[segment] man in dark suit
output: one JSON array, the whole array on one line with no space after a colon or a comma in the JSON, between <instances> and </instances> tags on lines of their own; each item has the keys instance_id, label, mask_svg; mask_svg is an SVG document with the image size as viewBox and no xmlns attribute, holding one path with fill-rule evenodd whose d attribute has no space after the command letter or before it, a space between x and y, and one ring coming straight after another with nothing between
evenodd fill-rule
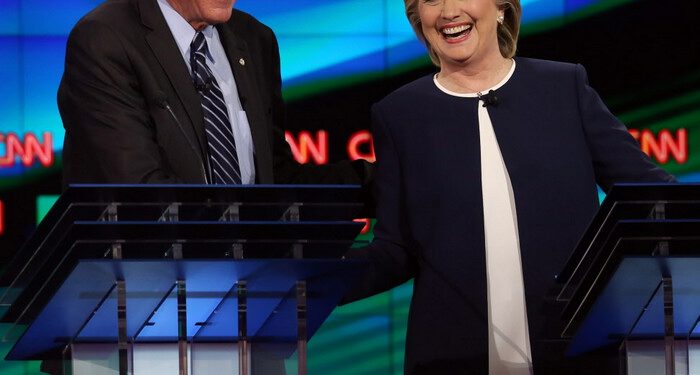
<instances>
[{"instance_id":1,"label":"man in dark suit","mask_svg":"<svg viewBox=\"0 0 700 375\"><path fill-rule=\"evenodd\" d=\"M72 31L68 40L65 69L58 94L59 108L66 132L64 147L64 183L217 183L212 166L212 140L209 134L202 87L196 86L190 58L189 44L178 43L186 32L207 34L209 75L223 94L223 101L228 109L227 136L235 138L233 154L238 156L231 164L240 163L238 183L368 183L370 165L361 161L346 161L326 166L300 165L294 161L283 134L284 105L281 95L280 60L276 38L270 29L246 13L232 9L234 0L109 0L82 18ZM212 60L218 48L223 59ZM189 24L191 30L178 29L178 21L180 26Z\"/></svg>"},{"instance_id":2,"label":"man in dark suit","mask_svg":"<svg viewBox=\"0 0 700 375\"><path fill-rule=\"evenodd\" d=\"M277 41L272 30L244 12L233 10L234 0L108 0L80 20L69 36L66 54L65 70L58 93L58 104L66 132L63 152L65 185L72 183L215 183L211 143L205 112L211 109L205 103L208 88L215 83L223 97L221 109L229 119L225 124L236 142L231 154L238 154L240 183L321 183L369 185L371 165L363 161L345 161L331 165L301 165L294 161L283 134L284 106L281 94L280 62ZM190 49L198 33L204 34L208 49L205 53L211 81L200 87L193 73L194 58ZM48 361L42 365L43 372L60 373L60 362Z\"/></svg>"}]
</instances>

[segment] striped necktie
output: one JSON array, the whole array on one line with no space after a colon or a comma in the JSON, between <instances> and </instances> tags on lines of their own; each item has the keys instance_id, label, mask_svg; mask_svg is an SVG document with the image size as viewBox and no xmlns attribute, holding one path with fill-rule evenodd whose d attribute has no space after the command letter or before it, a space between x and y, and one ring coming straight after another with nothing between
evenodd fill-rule
<instances>
[{"instance_id":1,"label":"striped necktie","mask_svg":"<svg viewBox=\"0 0 700 375\"><path fill-rule=\"evenodd\" d=\"M241 177L235 142L223 94L206 60L208 48L204 34L200 30L195 36L190 47L190 62L194 83L200 95L208 144L213 183L218 184L241 184Z\"/></svg>"}]
</instances>

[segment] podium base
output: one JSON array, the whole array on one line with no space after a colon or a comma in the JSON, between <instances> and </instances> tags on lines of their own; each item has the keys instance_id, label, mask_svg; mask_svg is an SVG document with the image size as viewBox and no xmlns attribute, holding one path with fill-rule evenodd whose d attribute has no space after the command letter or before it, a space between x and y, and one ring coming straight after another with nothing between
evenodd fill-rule
<instances>
[{"instance_id":1,"label":"podium base","mask_svg":"<svg viewBox=\"0 0 700 375\"><path fill-rule=\"evenodd\" d=\"M632 375L654 375L665 374L665 353L663 341L645 340L641 341L626 341L627 374ZM675 375L700 375L700 341L675 340Z\"/></svg>"},{"instance_id":2,"label":"podium base","mask_svg":"<svg viewBox=\"0 0 700 375\"><path fill-rule=\"evenodd\" d=\"M191 375L208 374L214 374L239 375L238 343L198 343L188 345L188 368L186 373ZM165 375L180 374L178 343L138 343L129 347L129 361L131 368L128 373L132 375ZM73 344L72 349L72 369L73 375L119 375L119 360L117 347L113 344Z\"/></svg>"}]
</instances>

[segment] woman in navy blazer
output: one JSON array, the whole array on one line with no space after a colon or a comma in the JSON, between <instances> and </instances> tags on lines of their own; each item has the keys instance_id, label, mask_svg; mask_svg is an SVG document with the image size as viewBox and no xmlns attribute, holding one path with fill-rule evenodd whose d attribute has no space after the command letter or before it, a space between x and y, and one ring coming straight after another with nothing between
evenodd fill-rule
<instances>
[{"instance_id":1,"label":"woman in navy blazer","mask_svg":"<svg viewBox=\"0 0 700 375\"><path fill-rule=\"evenodd\" d=\"M417 80L392 93L373 107L373 133L377 156L376 197L378 202L375 239L369 247L348 255L370 260L371 267L362 283L348 295L347 302L389 289L415 277L407 335L405 367L406 374L561 374L614 372L615 352L584 369L584 361L563 358L566 342L560 339L558 308L554 303L555 277L598 207L596 184L607 190L614 182L673 181L673 177L654 165L588 84L585 69L579 65L514 57L521 15L520 0L405 0L407 16L418 36L425 43L440 72ZM488 249L485 232L494 233L485 223L487 200L493 186L485 185L484 167L500 169L497 161L481 159L486 146L501 156L506 191L510 194L514 225L503 218L504 228L513 228L520 260L517 277L525 308L525 345L515 348L523 363L513 364L503 359L492 345L494 337L502 334L491 326L490 278L502 276L498 268L487 274ZM483 128L495 133L495 141L485 146ZM506 229L495 228L495 236L513 235ZM514 302L513 319L519 314ZM518 257L504 256L508 262Z\"/></svg>"}]
</instances>

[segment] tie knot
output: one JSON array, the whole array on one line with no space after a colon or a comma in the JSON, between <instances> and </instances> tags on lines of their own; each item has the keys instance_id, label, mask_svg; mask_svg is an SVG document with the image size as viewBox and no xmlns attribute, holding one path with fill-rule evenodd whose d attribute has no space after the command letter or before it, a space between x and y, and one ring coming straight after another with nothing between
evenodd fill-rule
<instances>
[{"instance_id":1,"label":"tie knot","mask_svg":"<svg viewBox=\"0 0 700 375\"><path fill-rule=\"evenodd\" d=\"M190 45L192 53L197 54L201 54L204 58L208 50L207 43L203 32L197 31L194 38Z\"/></svg>"},{"instance_id":2,"label":"tie knot","mask_svg":"<svg viewBox=\"0 0 700 375\"><path fill-rule=\"evenodd\" d=\"M211 83L210 73L208 71L206 58L207 50L207 43L204 35L201 31L197 31L192 41L190 48L190 58L191 72L194 84L198 91L201 91L208 88Z\"/></svg>"}]
</instances>

